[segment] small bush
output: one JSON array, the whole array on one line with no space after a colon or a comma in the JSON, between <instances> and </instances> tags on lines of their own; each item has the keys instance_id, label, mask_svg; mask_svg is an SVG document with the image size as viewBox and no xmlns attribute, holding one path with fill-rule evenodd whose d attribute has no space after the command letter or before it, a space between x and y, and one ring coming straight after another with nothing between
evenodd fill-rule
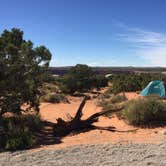
<instances>
[{"instance_id":1,"label":"small bush","mask_svg":"<svg viewBox=\"0 0 166 166\"><path fill-rule=\"evenodd\" d=\"M102 93L104 94L100 94L98 97L98 105L100 106L103 102L104 101L108 101L111 97L113 95L111 95L107 93Z\"/></svg>"},{"instance_id":2,"label":"small bush","mask_svg":"<svg viewBox=\"0 0 166 166\"><path fill-rule=\"evenodd\" d=\"M40 90L42 95L45 95L49 93L56 93L60 90L59 89L57 84L59 84L55 81L51 83L44 83L41 88Z\"/></svg>"},{"instance_id":3,"label":"small bush","mask_svg":"<svg viewBox=\"0 0 166 166\"><path fill-rule=\"evenodd\" d=\"M113 95L106 91L106 92L100 95L98 99L98 106L102 107L104 111L105 110L109 110L117 108L120 103L127 100L126 96L123 94Z\"/></svg>"},{"instance_id":4,"label":"small bush","mask_svg":"<svg viewBox=\"0 0 166 166\"><path fill-rule=\"evenodd\" d=\"M119 103L127 100L126 96L124 95L126 94L116 94L118 95L114 95L111 99L111 102L114 103Z\"/></svg>"},{"instance_id":5,"label":"small bush","mask_svg":"<svg viewBox=\"0 0 166 166\"><path fill-rule=\"evenodd\" d=\"M18 118L18 120L20 123L21 124L22 124L30 129L31 132L35 132L40 130L42 126L41 116L38 114L37 115L31 114L27 114L29 115L24 115L20 118Z\"/></svg>"},{"instance_id":6,"label":"small bush","mask_svg":"<svg viewBox=\"0 0 166 166\"><path fill-rule=\"evenodd\" d=\"M37 140L35 136L35 133L41 130L42 126L41 120L39 115L30 114L32 115L27 114L29 115L23 115L10 117L6 118L4 116L1 120L0 118L0 150L4 150L4 149L8 150L12 150L28 148L32 146Z\"/></svg>"},{"instance_id":7,"label":"small bush","mask_svg":"<svg viewBox=\"0 0 166 166\"><path fill-rule=\"evenodd\" d=\"M97 105L101 107L102 107L103 111L112 110L110 109L114 109L118 106L116 105L111 102L110 103L110 99L106 97L106 99L104 95L103 97L103 94L102 94L98 101Z\"/></svg>"},{"instance_id":8,"label":"small bush","mask_svg":"<svg viewBox=\"0 0 166 166\"><path fill-rule=\"evenodd\" d=\"M49 93L45 95L41 98L41 101L46 102L55 103L66 102L64 103L68 102L67 97L66 99L65 95L56 93Z\"/></svg>"},{"instance_id":9,"label":"small bush","mask_svg":"<svg viewBox=\"0 0 166 166\"><path fill-rule=\"evenodd\" d=\"M106 98L106 99L99 100L98 105L98 106L102 107L102 110L105 111L118 109L122 107L122 104L120 103L113 104L111 101ZM112 115L111 111L110 113L105 114L104 116L108 117L109 119Z\"/></svg>"},{"instance_id":10,"label":"small bush","mask_svg":"<svg viewBox=\"0 0 166 166\"><path fill-rule=\"evenodd\" d=\"M160 124L165 122L166 120L166 103L159 100L155 98L139 98L141 99L137 99L129 101L126 105L124 110L121 113L121 117L127 120L129 123L130 124L138 126L144 126Z\"/></svg>"},{"instance_id":11,"label":"small bush","mask_svg":"<svg viewBox=\"0 0 166 166\"><path fill-rule=\"evenodd\" d=\"M12 135L7 139L5 149L8 150L15 150L28 148L32 146L34 144L35 140L31 132L27 131L21 131L23 132L14 133L16 134Z\"/></svg>"},{"instance_id":12,"label":"small bush","mask_svg":"<svg viewBox=\"0 0 166 166\"><path fill-rule=\"evenodd\" d=\"M26 115L16 116L8 118L3 118L1 122L3 127L3 130L7 131L10 130L13 132L16 130L21 130L21 128L25 126L25 127L30 129L33 133L34 132L38 130L40 130L41 126L42 126L41 119L40 115L33 114L30 114Z\"/></svg>"},{"instance_id":13,"label":"small bush","mask_svg":"<svg viewBox=\"0 0 166 166\"><path fill-rule=\"evenodd\" d=\"M106 111L106 110L110 110L115 108L115 105L110 102L106 101L103 101L100 106L102 106L102 109Z\"/></svg>"}]
</instances>

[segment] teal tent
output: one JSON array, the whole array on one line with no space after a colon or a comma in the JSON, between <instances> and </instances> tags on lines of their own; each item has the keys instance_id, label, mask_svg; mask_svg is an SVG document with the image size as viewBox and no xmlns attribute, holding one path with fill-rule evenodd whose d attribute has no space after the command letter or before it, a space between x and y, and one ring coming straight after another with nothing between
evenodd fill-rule
<instances>
[{"instance_id":1,"label":"teal tent","mask_svg":"<svg viewBox=\"0 0 166 166\"><path fill-rule=\"evenodd\" d=\"M157 95L161 97L161 98L165 98L166 97L165 90L165 86L163 82L159 80L153 80L155 81L151 81L141 93L142 96L155 95Z\"/></svg>"}]
</instances>

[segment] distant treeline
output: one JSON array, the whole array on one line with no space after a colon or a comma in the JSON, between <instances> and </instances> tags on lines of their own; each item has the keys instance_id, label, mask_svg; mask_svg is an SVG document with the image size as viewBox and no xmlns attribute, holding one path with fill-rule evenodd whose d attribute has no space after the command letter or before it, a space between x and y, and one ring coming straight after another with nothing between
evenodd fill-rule
<instances>
[{"instance_id":1,"label":"distant treeline","mask_svg":"<svg viewBox=\"0 0 166 166\"><path fill-rule=\"evenodd\" d=\"M160 67L92 67L92 70L97 74L105 75L108 74L112 73L115 74L121 74L125 73L129 74L130 72L130 74L135 73L157 73L166 72L166 68ZM69 71L71 68L71 66L66 66L68 67L50 67L49 70L52 74L58 75L62 76L69 72Z\"/></svg>"}]
</instances>

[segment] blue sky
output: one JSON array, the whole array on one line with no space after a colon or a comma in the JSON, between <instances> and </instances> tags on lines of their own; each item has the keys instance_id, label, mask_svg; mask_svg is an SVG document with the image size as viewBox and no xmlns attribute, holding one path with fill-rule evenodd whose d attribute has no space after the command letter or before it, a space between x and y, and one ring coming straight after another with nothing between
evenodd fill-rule
<instances>
[{"instance_id":1,"label":"blue sky","mask_svg":"<svg viewBox=\"0 0 166 166\"><path fill-rule=\"evenodd\" d=\"M165 19L166 13L166 0L26 0L0 0L0 33L5 29L10 29L13 27L17 27L23 30L25 39L29 39L33 41L35 45L44 45L48 47L53 55L51 63L51 66L67 66L79 63L87 64L93 66L166 66L166 23Z\"/></svg>"}]
</instances>

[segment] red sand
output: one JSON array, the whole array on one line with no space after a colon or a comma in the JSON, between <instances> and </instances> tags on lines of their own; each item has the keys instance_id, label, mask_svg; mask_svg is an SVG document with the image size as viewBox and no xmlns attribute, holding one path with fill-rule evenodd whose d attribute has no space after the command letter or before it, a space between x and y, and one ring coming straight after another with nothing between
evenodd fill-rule
<instances>
[{"instance_id":1,"label":"red sand","mask_svg":"<svg viewBox=\"0 0 166 166\"><path fill-rule=\"evenodd\" d=\"M83 144L93 144L114 143L132 143L130 142L139 143L161 143L165 138L165 134L164 136L163 131L166 131L166 127L158 127L160 128L148 129L139 129L135 132L112 132L100 130L94 130L72 136L68 136L62 139L62 143L61 144L49 145L49 148L57 148L76 145ZM83 98L73 97L69 97L70 104L63 104L65 103L56 104L42 103L41 106L41 110L40 112L43 119L48 121L55 122L58 117L60 117L66 120L68 119L67 114L71 116L74 116L79 105L82 99ZM111 119L106 117L101 117L99 118L99 122L95 123L95 125L100 126L112 126L116 127L117 130L122 131L137 129L127 124L122 120L120 120L115 116L114 115ZM83 118L87 117L93 114L102 110L101 108L97 106L97 99L90 99L92 100L88 100L84 108L83 113L84 114ZM139 97L139 94L133 93L126 93L125 94L129 100L135 98Z\"/></svg>"}]
</instances>

